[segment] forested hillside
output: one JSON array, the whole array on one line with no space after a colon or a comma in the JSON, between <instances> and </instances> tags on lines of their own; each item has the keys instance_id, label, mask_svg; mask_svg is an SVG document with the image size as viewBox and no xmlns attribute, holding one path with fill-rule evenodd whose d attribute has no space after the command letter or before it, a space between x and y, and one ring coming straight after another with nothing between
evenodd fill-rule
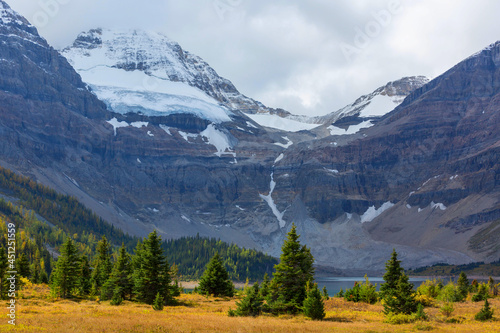
<instances>
[{"instance_id":1,"label":"forested hillside","mask_svg":"<svg viewBox=\"0 0 500 333\"><path fill-rule=\"evenodd\" d=\"M179 268L179 276L186 278L198 278L203 272L207 263L216 252L221 256L231 278L235 280L244 280L248 278L251 280L258 280L262 279L264 273L272 274L273 266L279 262L274 258L256 250L241 248L234 244L230 244L214 238L208 239L197 236L195 237L185 237L175 240L171 240L164 242L164 247L168 261L176 264Z\"/></svg>"},{"instance_id":2,"label":"forested hillside","mask_svg":"<svg viewBox=\"0 0 500 333\"><path fill-rule=\"evenodd\" d=\"M0 244L5 250L7 233L4 229L6 223L11 222L16 225L17 237L17 259L27 260L30 269L23 274L37 282L44 282L50 276L54 262L58 255L60 246L71 236L78 250L92 261L98 242L104 235L113 246L113 257L117 256L118 247L123 243L128 252L132 253L139 239L124 233L102 219L71 196L63 195L26 177L21 176L7 169L0 167L0 195L7 197L9 202L0 196L0 224L1 231ZM219 252L232 280L259 279L266 273L270 273L277 260L258 251L245 249L213 238L189 237L176 240L168 240L162 243L169 263L176 265L182 278L196 279L200 277L206 264L215 252Z\"/></svg>"}]
</instances>

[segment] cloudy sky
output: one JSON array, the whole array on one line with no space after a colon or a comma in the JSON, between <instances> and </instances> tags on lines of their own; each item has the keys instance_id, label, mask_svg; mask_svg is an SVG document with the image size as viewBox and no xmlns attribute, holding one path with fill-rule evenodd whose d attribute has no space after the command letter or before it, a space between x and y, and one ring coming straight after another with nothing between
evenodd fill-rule
<instances>
[{"instance_id":1,"label":"cloudy sky","mask_svg":"<svg viewBox=\"0 0 500 333\"><path fill-rule=\"evenodd\" d=\"M231 80L241 92L272 107L281 107L296 114L317 115L326 114L354 101L359 96L372 91L385 83L405 76L420 75L436 77L469 55L500 39L500 0L419 0L347 0L343 1L323 0L149 0L142 1L132 0L5 0L16 10L37 26L41 35L57 48L62 48L72 43L78 33L95 27L114 28L136 28L163 32L187 50L202 57L221 75Z\"/></svg>"}]
</instances>

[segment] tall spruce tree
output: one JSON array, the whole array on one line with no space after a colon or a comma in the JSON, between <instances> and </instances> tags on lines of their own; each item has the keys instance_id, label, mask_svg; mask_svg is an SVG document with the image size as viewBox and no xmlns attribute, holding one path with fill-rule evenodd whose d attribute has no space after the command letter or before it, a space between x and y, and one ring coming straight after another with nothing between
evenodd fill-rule
<instances>
[{"instance_id":1,"label":"tall spruce tree","mask_svg":"<svg viewBox=\"0 0 500 333\"><path fill-rule=\"evenodd\" d=\"M134 261L135 269L133 275L134 289L137 299L148 304L153 304L157 294L161 296L165 304L169 304L172 300L170 267L163 253L161 245L161 239L155 230L146 238L142 244L138 245L136 252L136 257Z\"/></svg>"},{"instance_id":2,"label":"tall spruce tree","mask_svg":"<svg viewBox=\"0 0 500 333\"><path fill-rule=\"evenodd\" d=\"M397 253L394 248L391 257L386 264L386 272L383 277L385 283L382 284L380 288L380 296L384 301L384 311L386 314L391 313L397 313L411 314L417 310L417 303L415 299L415 294L413 290L413 284L409 282L409 278L404 272L404 270L401 266L401 261L397 259Z\"/></svg>"},{"instance_id":3,"label":"tall spruce tree","mask_svg":"<svg viewBox=\"0 0 500 333\"><path fill-rule=\"evenodd\" d=\"M206 294L217 296L228 296L230 297L234 295L234 286L232 282L229 278L229 275L217 251L207 265L205 270L200 280L199 289L201 293Z\"/></svg>"},{"instance_id":4,"label":"tall spruce tree","mask_svg":"<svg viewBox=\"0 0 500 333\"><path fill-rule=\"evenodd\" d=\"M418 303L415 299L415 294L413 290L414 285L410 283L407 275L403 273L400 277L396 285L395 289L388 290L385 295L384 301L384 314L393 313L397 314L401 313L406 314L410 314L416 312Z\"/></svg>"},{"instance_id":5,"label":"tall spruce tree","mask_svg":"<svg viewBox=\"0 0 500 333\"><path fill-rule=\"evenodd\" d=\"M119 250L119 254L112 271L109 279L106 281L101 290L101 295L103 299L109 299L115 295L115 297L119 297L122 299L130 299L133 291L132 271L130 255L127 252L124 244L123 243Z\"/></svg>"},{"instance_id":6,"label":"tall spruce tree","mask_svg":"<svg viewBox=\"0 0 500 333\"><path fill-rule=\"evenodd\" d=\"M30 278L31 274L29 265L30 266L28 258L25 253L21 253L17 261L17 272L19 276L27 278Z\"/></svg>"},{"instance_id":7,"label":"tall spruce tree","mask_svg":"<svg viewBox=\"0 0 500 333\"><path fill-rule=\"evenodd\" d=\"M89 295L91 291L91 269L89 261L87 255L82 255L81 258L80 263L79 282L79 286L80 294L83 295Z\"/></svg>"},{"instance_id":8,"label":"tall spruce tree","mask_svg":"<svg viewBox=\"0 0 500 333\"><path fill-rule=\"evenodd\" d=\"M68 237L66 241L61 248L61 254L57 260L55 269L52 274L52 282L51 287L56 294L64 298L68 298L72 296L73 291L78 287L80 268L80 258L78 251L71 238Z\"/></svg>"},{"instance_id":9,"label":"tall spruce tree","mask_svg":"<svg viewBox=\"0 0 500 333\"><path fill-rule=\"evenodd\" d=\"M470 285L466 274L462 271L459 276L457 282L459 301L463 301L466 299L469 292Z\"/></svg>"},{"instance_id":10,"label":"tall spruce tree","mask_svg":"<svg viewBox=\"0 0 500 333\"><path fill-rule=\"evenodd\" d=\"M314 273L314 266L313 268L314 259L309 250L304 244L302 247L299 241L299 236L296 231L296 226L293 224L282 247L282 252L279 264L274 266L275 272L271 281L267 301L269 307L271 311L276 313L283 312L295 313L301 310L306 296L306 284L313 281Z\"/></svg>"},{"instance_id":11,"label":"tall spruce tree","mask_svg":"<svg viewBox=\"0 0 500 333\"><path fill-rule=\"evenodd\" d=\"M262 283L261 283L259 292L262 297L265 298L268 296L269 292L269 288L270 282L269 277L267 273L265 273L263 279Z\"/></svg>"},{"instance_id":12,"label":"tall spruce tree","mask_svg":"<svg viewBox=\"0 0 500 333\"><path fill-rule=\"evenodd\" d=\"M401 264L401 261L397 259L397 253L394 248L390 260L389 259L385 265L386 272L383 277L385 283L381 284L380 289L380 297L384 299L390 290L395 290L399 281L401 276L402 276L404 271L400 264Z\"/></svg>"},{"instance_id":13,"label":"tall spruce tree","mask_svg":"<svg viewBox=\"0 0 500 333\"><path fill-rule=\"evenodd\" d=\"M91 277L92 290L92 294L99 295L101 288L109 277L111 273L112 268L111 257L111 246L107 240L104 235L101 240L97 243L96 254L93 265L93 269Z\"/></svg>"}]
</instances>

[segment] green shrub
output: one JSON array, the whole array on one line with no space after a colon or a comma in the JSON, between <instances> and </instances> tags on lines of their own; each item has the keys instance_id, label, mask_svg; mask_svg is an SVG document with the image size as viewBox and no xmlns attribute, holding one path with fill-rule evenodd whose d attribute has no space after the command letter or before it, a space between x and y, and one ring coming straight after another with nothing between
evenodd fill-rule
<instances>
[{"instance_id":1,"label":"green shrub","mask_svg":"<svg viewBox=\"0 0 500 333\"><path fill-rule=\"evenodd\" d=\"M370 282L367 276L365 275L365 283L356 282L352 289L347 289L343 295L344 299L348 301L358 302L362 302L370 304L376 303L378 299L378 295L376 289L376 284L374 285ZM342 288L341 290L338 295L342 292Z\"/></svg>"},{"instance_id":2,"label":"green shrub","mask_svg":"<svg viewBox=\"0 0 500 333\"><path fill-rule=\"evenodd\" d=\"M396 314L394 313L388 313L388 314L383 322L395 325L402 324L412 323L416 321L415 316L401 313Z\"/></svg>"},{"instance_id":3,"label":"green shrub","mask_svg":"<svg viewBox=\"0 0 500 333\"><path fill-rule=\"evenodd\" d=\"M430 296L424 295L419 294L415 296L415 299L418 304L422 304L425 307L436 307L437 305L437 304L434 298L428 297Z\"/></svg>"},{"instance_id":4,"label":"green shrub","mask_svg":"<svg viewBox=\"0 0 500 333\"><path fill-rule=\"evenodd\" d=\"M442 287L442 282L439 280L434 279L432 280L427 280L422 283L417 289L416 291L418 295L424 295L428 297L429 298L437 298Z\"/></svg>"},{"instance_id":5,"label":"green shrub","mask_svg":"<svg viewBox=\"0 0 500 333\"><path fill-rule=\"evenodd\" d=\"M346 291L344 293L344 298L346 301L359 302L360 300L360 287L358 283L357 281L352 289L346 289Z\"/></svg>"},{"instance_id":6,"label":"green shrub","mask_svg":"<svg viewBox=\"0 0 500 333\"><path fill-rule=\"evenodd\" d=\"M463 300L463 295L458 288L451 280L447 285L442 288L439 293L438 300L440 300L448 303L449 302L459 302Z\"/></svg>"},{"instance_id":7,"label":"green shrub","mask_svg":"<svg viewBox=\"0 0 500 333\"><path fill-rule=\"evenodd\" d=\"M418 323L415 325L415 329L419 331L430 331L434 330L434 328L433 326L426 323Z\"/></svg>"},{"instance_id":8,"label":"green shrub","mask_svg":"<svg viewBox=\"0 0 500 333\"><path fill-rule=\"evenodd\" d=\"M454 310L454 308L453 303L449 302L448 302L441 306L440 310L443 315L447 317L450 317Z\"/></svg>"},{"instance_id":9,"label":"green shrub","mask_svg":"<svg viewBox=\"0 0 500 333\"><path fill-rule=\"evenodd\" d=\"M457 324L459 324L463 322L464 320L464 318L462 317L458 318L449 318L445 320L446 323Z\"/></svg>"}]
</instances>

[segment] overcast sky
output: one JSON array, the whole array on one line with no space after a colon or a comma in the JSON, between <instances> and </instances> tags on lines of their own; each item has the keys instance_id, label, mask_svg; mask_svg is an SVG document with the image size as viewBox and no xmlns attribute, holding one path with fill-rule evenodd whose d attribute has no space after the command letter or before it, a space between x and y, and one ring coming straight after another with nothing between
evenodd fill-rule
<instances>
[{"instance_id":1,"label":"overcast sky","mask_svg":"<svg viewBox=\"0 0 500 333\"><path fill-rule=\"evenodd\" d=\"M342 1L322 0L50 0L5 0L17 11L26 17L55 48L62 48L72 43L78 33L97 27L110 28L135 28L162 32L180 44L184 49L202 57L222 76L230 79L241 92L272 107L280 107L296 114L317 115L326 114L354 101L358 97L388 82L405 76L420 75L436 77L466 57L500 39L500 1L492 0L400 0L348 0Z\"/></svg>"}]
</instances>

